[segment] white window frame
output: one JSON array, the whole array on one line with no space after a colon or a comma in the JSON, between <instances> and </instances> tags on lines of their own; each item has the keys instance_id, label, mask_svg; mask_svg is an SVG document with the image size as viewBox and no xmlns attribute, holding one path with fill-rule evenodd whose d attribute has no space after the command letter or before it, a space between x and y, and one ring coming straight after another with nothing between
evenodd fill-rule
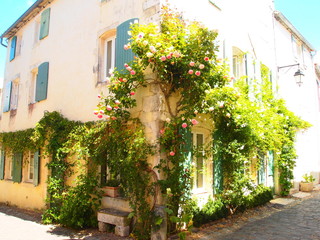
<instances>
[{"instance_id":1,"label":"white window frame","mask_svg":"<svg viewBox=\"0 0 320 240\"><path fill-rule=\"evenodd\" d=\"M10 110L16 110L18 107L19 91L19 79L16 79L12 81L11 97L10 102Z\"/></svg>"},{"instance_id":2,"label":"white window frame","mask_svg":"<svg viewBox=\"0 0 320 240\"><path fill-rule=\"evenodd\" d=\"M31 71L30 83L29 88L29 95L28 104L33 104L37 101L35 101L36 89L36 83L38 72L38 67L34 68Z\"/></svg>"},{"instance_id":3,"label":"white window frame","mask_svg":"<svg viewBox=\"0 0 320 240\"><path fill-rule=\"evenodd\" d=\"M110 71L112 69L114 69L115 65L115 43L116 37L115 35L104 39L103 46L104 50L103 59L103 76L102 81L104 82L111 76ZM108 44L111 40L111 62L110 67L111 68L107 69L109 64L108 59L107 60L109 52L108 49Z\"/></svg>"},{"instance_id":4,"label":"white window frame","mask_svg":"<svg viewBox=\"0 0 320 240\"><path fill-rule=\"evenodd\" d=\"M34 152L30 151L29 152L28 156L27 175L27 181L29 182L33 182L34 178ZM32 172L33 176L31 178L30 175Z\"/></svg>"},{"instance_id":5,"label":"white window frame","mask_svg":"<svg viewBox=\"0 0 320 240\"><path fill-rule=\"evenodd\" d=\"M197 131L193 131L191 135L192 137L192 143L193 147L197 148L198 143L197 140L197 136L200 135L202 136L202 147L203 145L202 155L203 161L202 166L203 164L202 169L198 169L197 163L197 159L193 155L192 163L194 167L193 180L193 188L192 190L193 194L201 193L206 192L205 188L206 172L205 170L206 168L205 150L204 148L206 143L205 142L205 134L202 132ZM202 186L200 187L198 187L198 172L201 171L202 171L201 176L202 174Z\"/></svg>"}]
</instances>

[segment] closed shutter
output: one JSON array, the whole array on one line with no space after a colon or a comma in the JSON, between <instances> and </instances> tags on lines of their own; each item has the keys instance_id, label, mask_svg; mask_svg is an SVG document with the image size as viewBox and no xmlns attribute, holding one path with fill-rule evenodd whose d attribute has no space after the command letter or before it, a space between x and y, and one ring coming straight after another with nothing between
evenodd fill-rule
<instances>
[{"instance_id":1,"label":"closed shutter","mask_svg":"<svg viewBox=\"0 0 320 240\"><path fill-rule=\"evenodd\" d=\"M50 8L47 9L46 9L42 12L41 16L40 29L40 34L39 38L40 40L46 37L47 35L48 37L49 31L50 14Z\"/></svg>"},{"instance_id":2,"label":"closed shutter","mask_svg":"<svg viewBox=\"0 0 320 240\"><path fill-rule=\"evenodd\" d=\"M182 152L184 156L185 162L188 165L186 166L191 166L192 162L192 134L190 130L186 128L180 128L179 131L182 137L182 140L184 144L181 147Z\"/></svg>"},{"instance_id":3,"label":"closed shutter","mask_svg":"<svg viewBox=\"0 0 320 240\"><path fill-rule=\"evenodd\" d=\"M223 164L222 158L222 154L218 144L214 144L215 141L218 142L220 138L221 135L219 131L221 131L222 130L217 130L213 135L213 146L214 152L215 154L213 155L214 165L214 174L213 172L214 178L213 182L214 186L214 194L218 194L222 192L223 188L223 169L222 162Z\"/></svg>"},{"instance_id":4,"label":"closed shutter","mask_svg":"<svg viewBox=\"0 0 320 240\"><path fill-rule=\"evenodd\" d=\"M8 112L10 109L11 94L12 88L12 83L11 81L7 83L5 87L4 105L3 112Z\"/></svg>"},{"instance_id":5,"label":"closed shutter","mask_svg":"<svg viewBox=\"0 0 320 240\"><path fill-rule=\"evenodd\" d=\"M39 150L34 153L34 175L33 182L34 186L37 186L39 184L40 170L40 152Z\"/></svg>"},{"instance_id":6,"label":"closed shutter","mask_svg":"<svg viewBox=\"0 0 320 240\"><path fill-rule=\"evenodd\" d=\"M22 162L23 154L21 153L14 153L13 158L13 174L12 178L13 182L21 182L22 178Z\"/></svg>"},{"instance_id":7,"label":"closed shutter","mask_svg":"<svg viewBox=\"0 0 320 240\"><path fill-rule=\"evenodd\" d=\"M128 63L134 59L134 54L131 49L127 50L124 49L124 45L128 43L131 37L128 33L128 31L132 30L130 28L130 23L134 23L134 21L138 21L138 18L133 18L124 22L117 27L116 44L115 50L116 62L115 68L116 67L118 72L124 69L125 69L124 64Z\"/></svg>"},{"instance_id":8,"label":"closed shutter","mask_svg":"<svg viewBox=\"0 0 320 240\"><path fill-rule=\"evenodd\" d=\"M3 180L4 178L5 162L5 153L2 149L1 153L0 162L0 180Z\"/></svg>"},{"instance_id":9,"label":"closed shutter","mask_svg":"<svg viewBox=\"0 0 320 240\"><path fill-rule=\"evenodd\" d=\"M49 69L49 63L47 62L43 63L38 67L38 73L36 81L36 92L35 101L37 102L43 100L47 98L48 77Z\"/></svg>"},{"instance_id":10,"label":"closed shutter","mask_svg":"<svg viewBox=\"0 0 320 240\"><path fill-rule=\"evenodd\" d=\"M10 61L11 61L15 58L16 52L16 46L17 40L17 36L14 36L11 41L10 52Z\"/></svg>"}]
</instances>

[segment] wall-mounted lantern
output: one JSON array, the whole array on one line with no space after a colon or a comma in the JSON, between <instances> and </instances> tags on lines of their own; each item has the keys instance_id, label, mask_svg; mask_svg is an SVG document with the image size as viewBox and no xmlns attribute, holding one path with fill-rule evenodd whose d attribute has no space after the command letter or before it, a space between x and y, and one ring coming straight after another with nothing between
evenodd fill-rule
<instances>
[{"instance_id":1,"label":"wall-mounted lantern","mask_svg":"<svg viewBox=\"0 0 320 240\"><path fill-rule=\"evenodd\" d=\"M301 70L300 68L300 64L298 63L296 64L295 64L284 66L278 67L278 71L283 68L291 67L296 66L298 66L298 68L296 72L294 73L295 81L298 85L300 87L302 85L303 81L302 81L304 74Z\"/></svg>"}]
</instances>

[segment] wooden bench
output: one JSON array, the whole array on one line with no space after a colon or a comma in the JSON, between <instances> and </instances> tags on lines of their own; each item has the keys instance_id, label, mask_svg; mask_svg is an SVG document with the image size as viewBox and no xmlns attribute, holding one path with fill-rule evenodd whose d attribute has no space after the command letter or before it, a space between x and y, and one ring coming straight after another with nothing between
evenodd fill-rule
<instances>
[{"instance_id":1,"label":"wooden bench","mask_svg":"<svg viewBox=\"0 0 320 240\"><path fill-rule=\"evenodd\" d=\"M130 230L130 219L128 219L128 216L130 212L123 211L110 208L105 208L100 210L99 209L97 217L98 221L99 231L104 232L108 231L107 230L107 224L115 225L115 234L119 236L123 236L124 237L129 236Z\"/></svg>"}]
</instances>

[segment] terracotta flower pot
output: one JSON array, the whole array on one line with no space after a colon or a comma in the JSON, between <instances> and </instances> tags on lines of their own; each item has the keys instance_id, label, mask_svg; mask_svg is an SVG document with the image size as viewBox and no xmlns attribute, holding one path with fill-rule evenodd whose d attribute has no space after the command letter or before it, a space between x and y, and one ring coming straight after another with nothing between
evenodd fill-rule
<instances>
[{"instance_id":1,"label":"terracotta flower pot","mask_svg":"<svg viewBox=\"0 0 320 240\"><path fill-rule=\"evenodd\" d=\"M119 188L121 187L113 187L105 186L103 189L105 197L106 196L107 196L115 198L120 196L119 192Z\"/></svg>"},{"instance_id":2,"label":"terracotta flower pot","mask_svg":"<svg viewBox=\"0 0 320 240\"><path fill-rule=\"evenodd\" d=\"M311 182L306 183L308 182L301 182L300 185L300 191L307 192L311 192L313 189L313 183Z\"/></svg>"}]
</instances>

